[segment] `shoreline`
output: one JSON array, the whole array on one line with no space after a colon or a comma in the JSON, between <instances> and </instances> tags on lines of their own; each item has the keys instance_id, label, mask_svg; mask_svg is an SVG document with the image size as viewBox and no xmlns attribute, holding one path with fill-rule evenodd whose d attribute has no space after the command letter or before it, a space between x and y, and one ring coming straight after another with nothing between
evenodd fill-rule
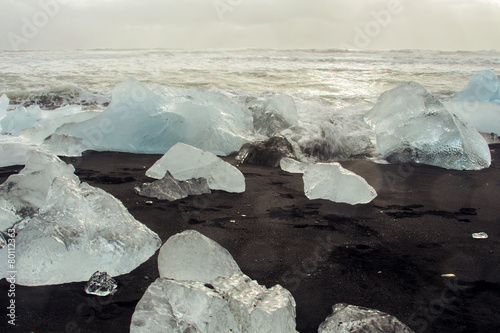
<instances>
[{"instance_id":1,"label":"shoreline","mask_svg":"<svg viewBox=\"0 0 500 333\"><path fill-rule=\"evenodd\" d=\"M61 158L67 163L72 163L81 181L105 190L121 200L133 216L158 234L164 243L170 236L187 229L194 229L217 242L229 251L244 273L267 287L279 284L291 291L297 304L297 331L302 332L316 332L321 322L329 315L334 304L345 303L373 308L391 314L417 332L496 332L500 330L500 219L497 203L500 193L500 144L490 145L493 162L489 169L478 171L459 171L414 164L401 165L377 164L360 158L341 162L342 166L360 175L377 190L378 196L370 204L353 206L321 200L308 200L303 193L302 175L288 173L276 168L254 165L238 165L246 180L246 192L241 194L220 192L168 202L138 196L133 189L135 184L153 181L145 176L145 171L162 155L141 155L107 152L90 152L79 158ZM118 293L103 298L84 294L84 282L38 287L16 286L17 325L13 331L70 332L128 332L134 308L146 289L158 277L157 254L130 273L116 278L119 284ZM0 182L23 168L19 167L0 168ZM486 231L489 239L473 239L471 233ZM9 284L4 279L0 283L0 293L7 296ZM4 332L12 330L5 315L0 326ZM441 278L441 274L455 274L457 279ZM7 308L7 297L2 297L0 307ZM226 161L235 164L234 157L225 157Z\"/></svg>"}]
</instances>

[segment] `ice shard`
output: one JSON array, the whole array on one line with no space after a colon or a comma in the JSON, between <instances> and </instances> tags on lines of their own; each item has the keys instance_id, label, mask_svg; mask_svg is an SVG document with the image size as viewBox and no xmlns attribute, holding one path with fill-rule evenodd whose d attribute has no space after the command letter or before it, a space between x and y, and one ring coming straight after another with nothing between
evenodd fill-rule
<instances>
[{"instance_id":1,"label":"ice shard","mask_svg":"<svg viewBox=\"0 0 500 333\"><path fill-rule=\"evenodd\" d=\"M85 287L85 293L98 296L105 296L112 295L116 292L118 285L117 281L110 276L107 272L102 272L98 271L93 274L88 282Z\"/></svg>"},{"instance_id":2,"label":"ice shard","mask_svg":"<svg viewBox=\"0 0 500 333\"><path fill-rule=\"evenodd\" d=\"M178 180L187 180L193 178L203 178L207 179L210 189L215 190L222 190L227 192L240 193L245 191L245 180L243 174L236 168L210 152L205 152L199 149L183 143L177 143L156 162L145 174L149 177L159 179L163 178L168 171Z\"/></svg>"},{"instance_id":3,"label":"ice shard","mask_svg":"<svg viewBox=\"0 0 500 333\"><path fill-rule=\"evenodd\" d=\"M448 169L467 170L477 170L489 167L491 163L491 157L489 148L484 138L478 133L476 129L448 111L443 104L420 85L414 82L408 82L382 94L373 109L365 117L365 121L376 131L377 144L380 152L387 161L398 163L412 162L433 165Z\"/></svg>"},{"instance_id":4,"label":"ice shard","mask_svg":"<svg viewBox=\"0 0 500 333\"><path fill-rule=\"evenodd\" d=\"M368 184L364 178L344 168L338 163L317 163L307 167L303 175L304 187L305 195L310 199L326 199L335 202L352 204L350 205L370 203L377 195L375 189Z\"/></svg>"}]
</instances>

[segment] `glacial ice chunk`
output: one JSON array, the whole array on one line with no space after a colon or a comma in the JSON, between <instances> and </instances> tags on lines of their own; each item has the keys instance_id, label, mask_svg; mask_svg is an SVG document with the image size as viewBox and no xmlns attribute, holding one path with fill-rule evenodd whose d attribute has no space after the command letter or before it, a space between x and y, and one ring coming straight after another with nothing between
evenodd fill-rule
<instances>
[{"instance_id":1,"label":"glacial ice chunk","mask_svg":"<svg viewBox=\"0 0 500 333\"><path fill-rule=\"evenodd\" d=\"M74 173L74 167L63 162L56 156L41 150L32 150L28 152L28 159L24 168L17 174L11 175L4 183L0 185L0 208L11 215L11 219L6 219L5 223L13 223L12 217L15 216L16 220L24 218L34 213L45 201L53 180L57 177L63 177L74 182L80 181ZM6 216L0 212L0 216ZM2 225L2 227L11 227L9 226Z\"/></svg>"},{"instance_id":2,"label":"glacial ice chunk","mask_svg":"<svg viewBox=\"0 0 500 333\"><path fill-rule=\"evenodd\" d=\"M242 272L229 252L224 248L214 241L194 230L187 230L169 238L160 250L158 258L158 266L160 277L170 278L178 280L186 280L199 281L208 283L220 276L226 276Z\"/></svg>"},{"instance_id":3,"label":"glacial ice chunk","mask_svg":"<svg viewBox=\"0 0 500 333\"><path fill-rule=\"evenodd\" d=\"M484 138L478 133L476 129L448 111L443 104L420 85L414 82L408 82L382 94L374 107L365 117L366 122L375 130L379 151L388 162L413 162L437 166L448 169L467 170L477 170L489 167L491 163L491 157L489 148Z\"/></svg>"},{"instance_id":4,"label":"glacial ice chunk","mask_svg":"<svg viewBox=\"0 0 500 333\"><path fill-rule=\"evenodd\" d=\"M347 203L352 205L370 203L377 195L375 189L368 184L364 178L344 168L338 163L319 163L310 165L306 168L303 177L305 195L310 199L326 199L334 202Z\"/></svg>"},{"instance_id":5,"label":"glacial ice chunk","mask_svg":"<svg viewBox=\"0 0 500 333\"><path fill-rule=\"evenodd\" d=\"M474 101L475 102L468 102L450 101L444 103L445 106L449 111L476 128L476 130L482 133L493 133L500 136L500 105L494 104L494 103Z\"/></svg>"},{"instance_id":6,"label":"glacial ice chunk","mask_svg":"<svg viewBox=\"0 0 500 333\"><path fill-rule=\"evenodd\" d=\"M84 139L83 144L95 150L106 150L137 153L164 153L179 141L216 154L227 155L238 150L250 138L253 127L251 115L244 107L223 94L218 92L199 89L189 89L171 88L152 85L145 85L131 78L115 86L111 103L101 114L87 121L65 126L57 131L58 134L67 134Z\"/></svg>"},{"instance_id":7,"label":"glacial ice chunk","mask_svg":"<svg viewBox=\"0 0 500 333\"><path fill-rule=\"evenodd\" d=\"M88 294L100 296L105 296L112 295L116 292L118 285L117 281L110 276L107 272L102 272L98 271L93 274L88 282L85 287L85 292Z\"/></svg>"},{"instance_id":8,"label":"glacial ice chunk","mask_svg":"<svg viewBox=\"0 0 500 333\"><path fill-rule=\"evenodd\" d=\"M7 135L0 135L0 167L3 167L17 165L25 165L28 158L28 152L38 149L35 145L21 138Z\"/></svg>"},{"instance_id":9,"label":"glacial ice chunk","mask_svg":"<svg viewBox=\"0 0 500 333\"><path fill-rule=\"evenodd\" d=\"M457 92L452 98L453 101L470 102L480 101L500 104L500 80L496 74L491 70L483 70L473 75L469 81L467 86L461 91Z\"/></svg>"},{"instance_id":10,"label":"glacial ice chunk","mask_svg":"<svg viewBox=\"0 0 500 333\"><path fill-rule=\"evenodd\" d=\"M318 333L362 333L366 332L375 333L413 333L413 331L396 318L383 312L376 310L340 303L333 306L333 312L319 327Z\"/></svg>"},{"instance_id":11,"label":"glacial ice chunk","mask_svg":"<svg viewBox=\"0 0 500 333\"><path fill-rule=\"evenodd\" d=\"M105 191L66 177L56 177L52 182L46 200L36 213L26 218L16 225L16 265L17 271L16 282L22 285L33 286L85 281L97 270L105 271L114 276L128 273L152 256L161 245L161 239L143 224L134 219L121 202Z\"/></svg>"},{"instance_id":12,"label":"glacial ice chunk","mask_svg":"<svg viewBox=\"0 0 500 333\"><path fill-rule=\"evenodd\" d=\"M310 165L309 163L298 161L294 159L286 157L280 160L280 166L282 170L291 173L296 173L303 174L308 166Z\"/></svg>"},{"instance_id":13,"label":"glacial ice chunk","mask_svg":"<svg viewBox=\"0 0 500 333\"><path fill-rule=\"evenodd\" d=\"M295 302L291 294L285 289L278 285L269 289L259 285L243 274L235 274L231 276L221 277L210 284L196 281L187 281L158 278L148 289L137 305L131 321L130 333L155 332L173 333L178 332L207 333L229 332L240 333L285 333L295 332Z\"/></svg>"},{"instance_id":14,"label":"glacial ice chunk","mask_svg":"<svg viewBox=\"0 0 500 333\"><path fill-rule=\"evenodd\" d=\"M205 178L191 179L184 181L178 181L167 170L167 174L162 179L149 183L145 183L141 185L138 185L134 188L136 193L142 196L164 200L174 201L192 195L199 195L208 193L212 193Z\"/></svg>"},{"instance_id":15,"label":"glacial ice chunk","mask_svg":"<svg viewBox=\"0 0 500 333\"><path fill-rule=\"evenodd\" d=\"M176 144L157 161L145 174L149 177L159 179L163 178L168 171L178 180L185 180L193 178L203 178L207 179L210 189L215 190L221 190L236 193L240 193L245 191L245 180L243 174L235 167L224 161L215 155L209 152L205 152L199 149L180 142Z\"/></svg>"}]
</instances>

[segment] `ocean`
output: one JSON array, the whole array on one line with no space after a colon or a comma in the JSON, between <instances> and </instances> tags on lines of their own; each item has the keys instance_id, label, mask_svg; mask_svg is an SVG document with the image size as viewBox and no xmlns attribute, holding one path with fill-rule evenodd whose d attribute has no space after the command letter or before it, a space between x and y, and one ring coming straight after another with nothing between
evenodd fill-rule
<instances>
[{"instance_id":1,"label":"ocean","mask_svg":"<svg viewBox=\"0 0 500 333\"><path fill-rule=\"evenodd\" d=\"M67 105L80 105L87 111L103 111L110 103L114 86L132 77L142 83L179 88L200 88L204 90L222 92L231 96L236 100L249 94L283 93L291 96L295 103L300 120L306 120L306 126L327 121L333 124L347 136L351 133L361 136L373 138L373 133L358 116L372 107L382 92L392 89L403 82L415 81L443 100L447 100L456 92L464 88L473 74L486 69L500 73L500 52L494 51L468 52L451 52L418 50L380 51L314 50L283 50L261 49L233 50L200 50L196 51L176 50L147 49L143 50L96 50L0 52L0 95L4 93L10 98L10 111L20 105L27 106L38 104L44 111ZM316 134L323 129L314 129Z\"/></svg>"}]
</instances>

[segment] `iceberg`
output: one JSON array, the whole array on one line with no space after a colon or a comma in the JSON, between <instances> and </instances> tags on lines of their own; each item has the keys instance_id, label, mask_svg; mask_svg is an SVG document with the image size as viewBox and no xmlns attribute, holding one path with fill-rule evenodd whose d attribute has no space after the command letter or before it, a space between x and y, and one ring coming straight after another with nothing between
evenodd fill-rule
<instances>
[{"instance_id":1,"label":"iceberg","mask_svg":"<svg viewBox=\"0 0 500 333\"><path fill-rule=\"evenodd\" d=\"M338 163L316 163L308 166L305 170L303 176L305 195L310 199L326 199L335 202L352 204L350 205L370 203L377 195L375 189L368 184L365 179L354 173L344 168Z\"/></svg>"},{"instance_id":2,"label":"iceberg","mask_svg":"<svg viewBox=\"0 0 500 333\"><path fill-rule=\"evenodd\" d=\"M90 149L137 153L157 153L162 154L179 141L219 155L227 155L238 150L250 138L253 128L251 112L222 93L197 89L168 88L155 85L145 85L131 78L115 86L111 103L101 114L87 121L66 125L58 130L56 134L66 134L83 139L83 143Z\"/></svg>"},{"instance_id":3,"label":"iceberg","mask_svg":"<svg viewBox=\"0 0 500 333\"><path fill-rule=\"evenodd\" d=\"M478 133L476 129L448 111L443 104L420 85L414 82L408 82L382 94L373 109L366 114L365 120L376 132L377 145L381 154L387 161L404 163L411 162L427 164L449 169L464 170L478 170L489 167L491 163L491 157L489 148L484 138Z\"/></svg>"},{"instance_id":4,"label":"iceberg","mask_svg":"<svg viewBox=\"0 0 500 333\"><path fill-rule=\"evenodd\" d=\"M170 172L166 172L168 173L161 179L153 182L135 186L134 190L138 195L165 200L174 201L192 195L199 195L208 193L212 193L205 178L191 179L184 181L178 181L172 176Z\"/></svg>"},{"instance_id":5,"label":"iceberg","mask_svg":"<svg viewBox=\"0 0 500 333\"><path fill-rule=\"evenodd\" d=\"M182 280L198 281L208 283L220 276L227 276L242 272L229 252L224 248L214 241L194 230L188 230L170 237L161 248L158 257L158 266L160 277Z\"/></svg>"},{"instance_id":6,"label":"iceberg","mask_svg":"<svg viewBox=\"0 0 500 333\"><path fill-rule=\"evenodd\" d=\"M473 75L469 81L467 86L461 91L457 92L452 98L453 101L468 102L473 102L478 101L489 102L497 104L500 104L500 80L496 74L491 70L483 70Z\"/></svg>"},{"instance_id":7,"label":"iceberg","mask_svg":"<svg viewBox=\"0 0 500 333\"><path fill-rule=\"evenodd\" d=\"M260 140L244 144L236 156L236 160L242 163L264 165L274 167L278 166L282 158L294 156L293 147L287 139L282 136L275 136L265 140Z\"/></svg>"},{"instance_id":8,"label":"iceberg","mask_svg":"<svg viewBox=\"0 0 500 333\"><path fill-rule=\"evenodd\" d=\"M396 318L383 312L362 307L361 307L340 303L333 306L333 312L320 326L317 333L362 333L366 332L375 333L386 333L390 332L395 333L413 333L413 331Z\"/></svg>"},{"instance_id":9,"label":"iceberg","mask_svg":"<svg viewBox=\"0 0 500 333\"><path fill-rule=\"evenodd\" d=\"M206 178L210 189L236 193L241 193L245 191L245 179L242 173L235 167L224 161L212 153L203 151L199 149L183 143L179 142L171 148L150 168L146 171L146 176L157 179L162 179L168 171L178 180L187 180L193 178Z\"/></svg>"},{"instance_id":10,"label":"iceberg","mask_svg":"<svg viewBox=\"0 0 500 333\"><path fill-rule=\"evenodd\" d=\"M85 281L96 271L105 270L114 276L130 272L154 254L161 245L161 241L157 235L131 216L122 203L105 191L80 182L71 165L67 165L54 155L41 151L32 151L25 167L19 174L10 176L0 187L0 220L3 229L13 227L16 232L16 283L31 286ZM2 269L0 277L6 277L6 270ZM0 253L1 258L6 253Z\"/></svg>"},{"instance_id":11,"label":"iceberg","mask_svg":"<svg viewBox=\"0 0 500 333\"><path fill-rule=\"evenodd\" d=\"M469 102L450 101L448 102L444 102L445 107L452 113L454 114L476 128L476 130L482 133L493 133L500 136L500 105L492 103L479 101Z\"/></svg>"}]
</instances>

